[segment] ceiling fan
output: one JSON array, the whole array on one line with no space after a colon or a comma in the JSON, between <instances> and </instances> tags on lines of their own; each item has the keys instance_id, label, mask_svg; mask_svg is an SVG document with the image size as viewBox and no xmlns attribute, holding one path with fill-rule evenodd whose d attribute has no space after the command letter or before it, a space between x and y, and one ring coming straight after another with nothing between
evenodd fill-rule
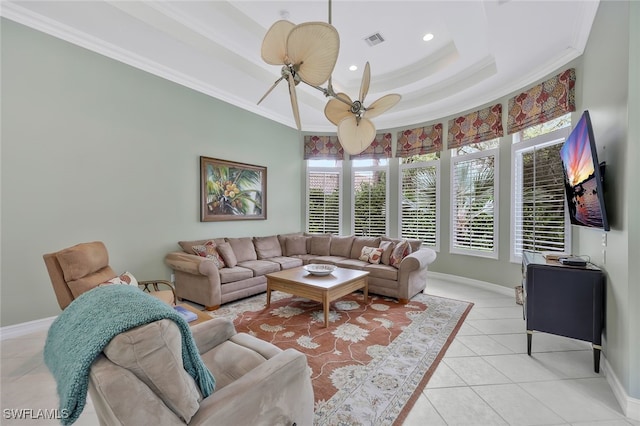
<instances>
[{"instance_id":1,"label":"ceiling fan","mask_svg":"<svg viewBox=\"0 0 640 426\"><path fill-rule=\"evenodd\" d=\"M299 113L295 86L302 81L312 86L318 86L326 82L330 77L338 57L339 47L339 36L336 30L332 25L321 22L310 22L296 25L286 20L279 20L273 24L267 32L262 44L261 54L264 61L272 65L282 65L281 75L260 100L258 104L283 80L288 80L291 102L294 116L298 130L301 129Z\"/></svg>"},{"instance_id":2,"label":"ceiling fan","mask_svg":"<svg viewBox=\"0 0 640 426\"><path fill-rule=\"evenodd\" d=\"M368 107L364 107L364 101L369 89L370 81L370 65L366 63L358 99L352 101L350 97L344 93L336 93L332 87L331 76L336 63L339 50L339 36L336 29L331 24L331 0L329 0L329 23L317 22L309 22L296 25L286 20L279 20L272 25L265 35L262 45L261 54L264 61L272 65L282 65L281 75L258 102L259 105L283 79L288 81L292 107L297 129L301 130L299 111L295 86L302 82L324 93L326 97L332 98L325 107L325 115L337 128L338 137L345 151L352 155L358 154L365 150L375 139L376 129L371 119L390 109L400 101L401 96L397 94L389 94L375 101ZM328 81L328 85L325 89L321 85Z\"/></svg>"}]
</instances>

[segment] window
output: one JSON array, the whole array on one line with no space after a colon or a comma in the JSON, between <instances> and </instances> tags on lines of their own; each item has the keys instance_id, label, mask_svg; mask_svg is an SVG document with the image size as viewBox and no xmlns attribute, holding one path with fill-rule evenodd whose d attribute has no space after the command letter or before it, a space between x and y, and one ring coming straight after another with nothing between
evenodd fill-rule
<instances>
[{"instance_id":1,"label":"window","mask_svg":"<svg viewBox=\"0 0 640 426\"><path fill-rule=\"evenodd\" d=\"M341 203L342 195L342 166L340 161L308 160L307 183L307 231L311 233L329 233L340 234L341 230L341 215L342 207Z\"/></svg>"},{"instance_id":2,"label":"window","mask_svg":"<svg viewBox=\"0 0 640 426\"><path fill-rule=\"evenodd\" d=\"M494 258L498 257L497 237L498 201L498 138L490 141L468 145L452 150L451 185L451 224L452 236L450 246L451 253L471 255Z\"/></svg>"},{"instance_id":3,"label":"window","mask_svg":"<svg viewBox=\"0 0 640 426\"><path fill-rule=\"evenodd\" d=\"M415 156L401 159L400 170L400 192L401 196L399 210L400 227L401 238L410 238L422 240L424 245L439 250L439 186L440 166L437 153L425 155Z\"/></svg>"},{"instance_id":4,"label":"window","mask_svg":"<svg viewBox=\"0 0 640 426\"><path fill-rule=\"evenodd\" d=\"M373 160L353 160L352 179L353 196L352 201L352 228L355 235L360 236L369 236L388 235L387 228L388 159Z\"/></svg>"},{"instance_id":5,"label":"window","mask_svg":"<svg viewBox=\"0 0 640 426\"><path fill-rule=\"evenodd\" d=\"M570 130L570 113L549 122L526 129L519 133L514 134L512 149L512 179L511 236L510 258L512 262L521 263L523 250L570 252L570 224L567 216L563 172L559 151Z\"/></svg>"}]
</instances>

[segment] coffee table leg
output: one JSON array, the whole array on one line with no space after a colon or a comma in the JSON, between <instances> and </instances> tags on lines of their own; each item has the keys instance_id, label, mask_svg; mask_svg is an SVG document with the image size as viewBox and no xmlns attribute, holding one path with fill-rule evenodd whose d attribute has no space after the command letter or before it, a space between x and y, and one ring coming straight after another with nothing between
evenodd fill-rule
<instances>
[{"instance_id":1,"label":"coffee table leg","mask_svg":"<svg viewBox=\"0 0 640 426\"><path fill-rule=\"evenodd\" d=\"M328 322L329 312L330 306L328 294L325 293L323 296L323 303L324 319L324 323L325 327L328 327Z\"/></svg>"},{"instance_id":2,"label":"coffee table leg","mask_svg":"<svg viewBox=\"0 0 640 426\"><path fill-rule=\"evenodd\" d=\"M363 294L364 292L364 302L365 304L368 303L368 282L367 278L365 278L365 282L364 289Z\"/></svg>"},{"instance_id":3,"label":"coffee table leg","mask_svg":"<svg viewBox=\"0 0 640 426\"><path fill-rule=\"evenodd\" d=\"M268 307L270 306L271 290L269 286L270 285L267 285L266 298L266 306Z\"/></svg>"}]
</instances>

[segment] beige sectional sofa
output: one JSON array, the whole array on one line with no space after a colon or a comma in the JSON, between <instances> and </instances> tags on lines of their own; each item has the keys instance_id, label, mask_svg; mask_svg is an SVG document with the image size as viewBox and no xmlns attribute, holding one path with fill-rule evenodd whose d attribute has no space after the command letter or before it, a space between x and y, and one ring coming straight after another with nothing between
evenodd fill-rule
<instances>
[{"instance_id":1,"label":"beige sectional sofa","mask_svg":"<svg viewBox=\"0 0 640 426\"><path fill-rule=\"evenodd\" d=\"M311 263L333 264L339 267L369 271L368 288L370 293L397 298L402 303L407 303L410 298L425 289L428 265L436 259L436 253L428 248L421 248L420 240L406 240L402 248L410 247L398 256L401 240L384 237L343 236L294 233L259 237L223 238L178 242L182 250L166 254L165 263L174 270L175 278L175 289L177 297L203 305L207 310L215 310L222 304L266 291L266 274ZM216 249L207 257L194 254L207 244ZM381 256L369 256L364 254L365 248L380 248L373 251Z\"/></svg>"}]
</instances>

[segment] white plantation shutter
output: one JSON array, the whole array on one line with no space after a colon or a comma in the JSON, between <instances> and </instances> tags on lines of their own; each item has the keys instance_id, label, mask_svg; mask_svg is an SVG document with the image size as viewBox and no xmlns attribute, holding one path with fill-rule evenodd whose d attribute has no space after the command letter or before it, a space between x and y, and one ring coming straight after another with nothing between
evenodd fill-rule
<instances>
[{"instance_id":1,"label":"white plantation shutter","mask_svg":"<svg viewBox=\"0 0 640 426\"><path fill-rule=\"evenodd\" d=\"M425 246L439 248L439 217L438 213L439 201L438 185L439 181L439 161L433 161L429 163L420 163L404 164L400 166L401 178L400 182L401 188L400 225L402 238L421 239Z\"/></svg>"},{"instance_id":2,"label":"white plantation shutter","mask_svg":"<svg viewBox=\"0 0 640 426\"><path fill-rule=\"evenodd\" d=\"M371 236L388 235L387 228L387 189L388 185L387 178L387 169L385 165L384 167L377 167L358 169L353 169L352 179L353 195L352 228L356 236Z\"/></svg>"},{"instance_id":3,"label":"white plantation shutter","mask_svg":"<svg viewBox=\"0 0 640 426\"><path fill-rule=\"evenodd\" d=\"M513 231L512 261L517 261L521 258L523 250L546 251L554 251L565 252L567 245L567 222L565 218L565 195L562 165L559 153L564 137L547 143L525 147L515 151L514 166L514 203L512 215Z\"/></svg>"},{"instance_id":4,"label":"white plantation shutter","mask_svg":"<svg viewBox=\"0 0 640 426\"><path fill-rule=\"evenodd\" d=\"M341 190L341 172L338 170L325 171L317 170L309 170L308 175L307 206L307 231L311 233L329 233L340 234L341 212L341 208L340 201L342 197Z\"/></svg>"},{"instance_id":5,"label":"white plantation shutter","mask_svg":"<svg viewBox=\"0 0 640 426\"><path fill-rule=\"evenodd\" d=\"M497 223L498 207L497 198L498 194L497 187L497 148L470 154L452 157L452 164L451 175L452 189L451 200L452 204L451 225L452 234L451 245L451 253L497 258Z\"/></svg>"}]
</instances>

